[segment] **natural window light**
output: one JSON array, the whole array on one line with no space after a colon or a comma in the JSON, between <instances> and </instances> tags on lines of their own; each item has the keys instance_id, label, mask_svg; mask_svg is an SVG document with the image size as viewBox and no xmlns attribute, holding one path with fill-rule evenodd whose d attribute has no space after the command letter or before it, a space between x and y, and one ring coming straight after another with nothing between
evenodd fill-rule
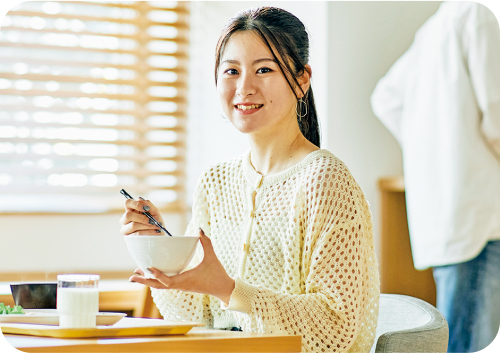
<instances>
[{"instance_id":1,"label":"natural window light","mask_svg":"<svg viewBox=\"0 0 500 353\"><path fill-rule=\"evenodd\" d=\"M165 210L180 211L184 206L184 171L189 11L187 2L150 1L67 1L61 2L29 1L13 7L2 20L0 31L0 212L103 212L122 208L124 199L118 192L123 187L133 196L154 199L156 205Z\"/></svg>"}]
</instances>

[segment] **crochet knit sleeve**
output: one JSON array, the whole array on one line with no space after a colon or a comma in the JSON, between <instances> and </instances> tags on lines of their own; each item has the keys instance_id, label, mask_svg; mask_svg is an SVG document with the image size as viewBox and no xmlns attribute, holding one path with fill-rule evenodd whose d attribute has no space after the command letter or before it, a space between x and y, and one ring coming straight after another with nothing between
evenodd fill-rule
<instances>
[{"instance_id":1,"label":"crochet knit sleeve","mask_svg":"<svg viewBox=\"0 0 500 353\"><path fill-rule=\"evenodd\" d=\"M183 292L178 290L156 289L151 287L152 296L155 303L164 319L178 321L189 321L204 322L207 326L211 326L212 322L209 305L209 299L207 295L197 293ZM185 233L187 235L197 235L200 227L204 230L206 234L210 234L209 211L205 204L207 200L206 195L206 191L200 179L197 185L194 195L193 212L191 221L189 223ZM203 249L199 243L194 256L187 269L193 268L200 263L203 258Z\"/></svg>"},{"instance_id":2,"label":"crochet knit sleeve","mask_svg":"<svg viewBox=\"0 0 500 353\"><path fill-rule=\"evenodd\" d=\"M345 352L349 351L368 352L373 341L378 311L379 283L376 259L374 251L371 215L363 193L345 166L337 164L333 172L319 173L305 185L305 193L306 203L302 211L303 235L302 253L297 255L301 262L301 290L303 294L291 294L276 292L266 288L247 283L240 278L236 278L236 285L226 309L238 311L251 328L263 332L283 332L302 336L303 351L312 352Z\"/></svg>"}]
</instances>

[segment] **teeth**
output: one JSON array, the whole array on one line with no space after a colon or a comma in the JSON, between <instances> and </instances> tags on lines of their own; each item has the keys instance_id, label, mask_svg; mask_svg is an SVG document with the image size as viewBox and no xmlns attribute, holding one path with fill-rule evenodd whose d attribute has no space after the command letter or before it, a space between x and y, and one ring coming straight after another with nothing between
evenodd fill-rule
<instances>
[{"instance_id":1,"label":"teeth","mask_svg":"<svg viewBox=\"0 0 500 353\"><path fill-rule=\"evenodd\" d=\"M241 110L246 110L255 109L259 108L263 106L262 104L258 105L251 105L247 106L243 105L237 105L237 108Z\"/></svg>"}]
</instances>

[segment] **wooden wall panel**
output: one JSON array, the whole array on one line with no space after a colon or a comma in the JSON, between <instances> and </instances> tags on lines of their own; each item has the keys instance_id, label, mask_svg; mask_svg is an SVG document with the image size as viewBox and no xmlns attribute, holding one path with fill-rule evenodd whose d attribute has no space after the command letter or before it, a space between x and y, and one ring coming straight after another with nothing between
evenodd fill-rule
<instances>
[{"instance_id":1,"label":"wooden wall panel","mask_svg":"<svg viewBox=\"0 0 500 353\"><path fill-rule=\"evenodd\" d=\"M413 264L407 219L404 184L403 177L380 178L379 185L381 218L380 223L381 229L379 243L379 265L381 281L381 292L409 295L426 301L436 306L436 288L431 269L421 271L415 269Z\"/></svg>"}]
</instances>

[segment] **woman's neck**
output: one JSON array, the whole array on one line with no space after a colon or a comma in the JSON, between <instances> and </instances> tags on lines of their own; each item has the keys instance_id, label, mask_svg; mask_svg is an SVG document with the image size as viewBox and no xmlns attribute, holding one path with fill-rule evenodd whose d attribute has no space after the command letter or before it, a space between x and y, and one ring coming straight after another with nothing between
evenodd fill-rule
<instances>
[{"instance_id":1,"label":"woman's neck","mask_svg":"<svg viewBox=\"0 0 500 353\"><path fill-rule=\"evenodd\" d=\"M291 167L302 161L310 152L320 149L306 139L299 130L293 134L283 134L270 138L262 138L250 137L251 153L250 160L255 170L264 176L278 173Z\"/></svg>"}]
</instances>

